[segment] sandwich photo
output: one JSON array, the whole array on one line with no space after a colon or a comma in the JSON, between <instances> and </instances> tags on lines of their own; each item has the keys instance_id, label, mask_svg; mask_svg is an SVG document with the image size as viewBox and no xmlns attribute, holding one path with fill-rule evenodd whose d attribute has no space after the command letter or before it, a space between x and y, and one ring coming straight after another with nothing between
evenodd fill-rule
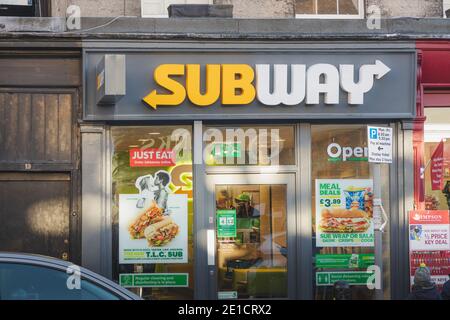
<instances>
[{"instance_id":1,"label":"sandwich photo","mask_svg":"<svg viewBox=\"0 0 450 320\"><path fill-rule=\"evenodd\" d=\"M365 211L355 208L350 209L340 208L335 208L333 209L323 209L321 213L321 220L319 226L323 232L334 233L349 233L366 232L370 226L370 222Z\"/></svg>"},{"instance_id":2,"label":"sandwich photo","mask_svg":"<svg viewBox=\"0 0 450 320\"><path fill-rule=\"evenodd\" d=\"M166 216L160 221L152 224L145 228L144 235L148 242L149 246L163 246L167 244L175 238L179 232L179 227L171 218Z\"/></svg>"},{"instance_id":3,"label":"sandwich photo","mask_svg":"<svg viewBox=\"0 0 450 320\"><path fill-rule=\"evenodd\" d=\"M144 232L146 227L150 225L158 222L163 220L163 210L157 206L155 202L153 202L152 205L141 213L139 215L136 219L129 227L129 232L132 239L141 239L145 238Z\"/></svg>"}]
</instances>

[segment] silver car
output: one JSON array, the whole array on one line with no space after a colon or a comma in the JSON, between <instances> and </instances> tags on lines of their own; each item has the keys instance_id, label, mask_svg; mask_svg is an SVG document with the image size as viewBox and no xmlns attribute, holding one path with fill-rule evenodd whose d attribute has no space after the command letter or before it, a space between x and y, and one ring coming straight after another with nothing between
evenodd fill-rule
<instances>
[{"instance_id":1,"label":"silver car","mask_svg":"<svg viewBox=\"0 0 450 320\"><path fill-rule=\"evenodd\" d=\"M0 300L140 300L142 299L138 296L108 279L84 268L74 265L69 262L50 257L28 254L0 252Z\"/></svg>"}]
</instances>

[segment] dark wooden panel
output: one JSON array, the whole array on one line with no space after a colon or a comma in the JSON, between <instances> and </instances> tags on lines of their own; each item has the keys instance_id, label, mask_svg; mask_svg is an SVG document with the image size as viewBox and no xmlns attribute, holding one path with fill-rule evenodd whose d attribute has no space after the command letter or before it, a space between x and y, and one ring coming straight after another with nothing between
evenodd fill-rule
<instances>
[{"instance_id":1,"label":"dark wooden panel","mask_svg":"<svg viewBox=\"0 0 450 320\"><path fill-rule=\"evenodd\" d=\"M35 173L29 174L31 173L17 172L0 172L0 181L70 181L70 176L66 173L50 173L52 174L44 173Z\"/></svg>"},{"instance_id":2,"label":"dark wooden panel","mask_svg":"<svg viewBox=\"0 0 450 320\"><path fill-rule=\"evenodd\" d=\"M18 94L5 94L5 116L4 120L5 132L5 149L4 154L7 160L12 160L16 158L17 151L16 141L17 137L18 115Z\"/></svg>"},{"instance_id":3,"label":"dark wooden panel","mask_svg":"<svg viewBox=\"0 0 450 320\"><path fill-rule=\"evenodd\" d=\"M72 153L78 150L73 150L74 130L75 121L73 117L75 113L73 104L74 94L69 93L65 94L58 93L58 91L46 93L35 92L30 90L30 92L24 91L0 92L0 171L3 166L15 163L67 163L72 162Z\"/></svg>"},{"instance_id":4,"label":"dark wooden panel","mask_svg":"<svg viewBox=\"0 0 450 320\"><path fill-rule=\"evenodd\" d=\"M48 174L48 180L40 175L39 180L32 177L33 173L29 173L30 179L4 180L0 180L0 251L8 251L34 253L42 254L61 258L63 252L68 252L70 243L69 238L70 202L70 181L66 180L53 179L52 174Z\"/></svg>"},{"instance_id":5,"label":"dark wooden panel","mask_svg":"<svg viewBox=\"0 0 450 320\"><path fill-rule=\"evenodd\" d=\"M59 130L58 134L59 138L59 160L67 160L71 159L72 145L72 109L72 96L68 94L59 94Z\"/></svg>"},{"instance_id":6,"label":"dark wooden panel","mask_svg":"<svg viewBox=\"0 0 450 320\"><path fill-rule=\"evenodd\" d=\"M6 138L5 137L5 125L4 121L5 117L5 95L7 94L0 92L0 160L4 158L5 142Z\"/></svg>"},{"instance_id":7,"label":"dark wooden panel","mask_svg":"<svg viewBox=\"0 0 450 320\"><path fill-rule=\"evenodd\" d=\"M30 160L44 159L45 151L45 98L43 94L32 94L32 106L33 122L31 136L31 152L29 156Z\"/></svg>"},{"instance_id":8,"label":"dark wooden panel","mask_svg":"<svg viewBox=\"0 0 450 320\"><path fill-rule=\"evenodd\" d=\"M75 167L73 163L65 162L59 162L49 163L45 163L31 162L33 163L25 162L16 162L12 163L4 162L0 162L0 171L11 172L21 171L32 172L44 171L53 172L71 171ZM28 165L31 165L31 169L27 168Z\"/></svg>"},{"instance_id":9,"label":"dark wooden panel","mask_svg":"<svg viewBox=\"0 0 450 320\"><path fill-rule=\"evenodd\" d=\"M18 121L17 144L17 155L16 159L28 159L31 139L31 126L32 122L31 101L31 94L19 94L19 102Z\"/></svg>"},{"instance_id":10,"label":"dark wooden panel","mask_svg":"<svg viewBox=\"0 0 450 320\"><path fill-rule=\"evenodd\" d=\"M58 122L58 95L54 94L49 94L45 96L45 151L45 159L57 159L58 157ZM66 121L66 119L62 119L62 121Z\"/></svg>"},{"instance_id":11,"label":"dark wooden panel","mask_svg":"<svg viewBox=\"0 0 450 320\"><path fill-rule=\"evenodd\" d=\"M72 58L55 59L49 58L29 58L21 57L17 58L3 57L0 60L0 86L34 86L38 87L47 86L55 86L59 87L70 86L81 86L81 70L80 59Z\"/></svg>"}]
</instances>

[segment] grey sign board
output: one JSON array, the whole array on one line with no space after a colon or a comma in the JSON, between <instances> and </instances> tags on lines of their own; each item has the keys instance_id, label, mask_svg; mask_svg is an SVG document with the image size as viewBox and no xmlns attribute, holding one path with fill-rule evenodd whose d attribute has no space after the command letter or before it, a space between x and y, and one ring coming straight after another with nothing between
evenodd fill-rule
<instances>
[{"instance_id":1,"label":"grey sign board","mask_svg":"<svg viewBox=\"0 0 450 320\"><path fill-rule=\"evenodd\" d=\"M335 51L331 48L318 49L284 50L280 47L280 51L250 50L204 50L192 49L186 50L168 49L163 51L147 50L114 50L114 54L126 55L126 95L112 105L97 104L96 95L97 82L96 67L109 51L104 49L92 49L84 52L84 120L146 120L249 119L409 119L415 116L416 55L413 49L380 49L354 50L348 49ZM319 102L310 104L306 99L294 105L266 105L256 98L251 103L243 105L223 105L220 98L210 106L204 107L195 105L187 98L177 106L167 106L161 105L154 109L144 102L143 98L156 89L158 94L170 94L154 81L154 70L159 66L165 64L199 64L201 69L201 88L205 88L205 69L207 64L246 64L256 70L256 65L268 65L271 75L269 87L273 89L274 81L274 65L279 64L287 65L289 70L286 78L288 91L291 89L291 65L302 65L309 74L312 66L325 64L334 66L339 72L339 82L343 83L342 65L353 65L353 81L357 84L363 74L362 70L369 70L379 63L386 67L379 80L375 70L371 76L373 83L369 90L363 94L363 104L349 104L349 93L340 86L338 100L328 104L324 96L321 92ZM185 86L185 75L171 77ZM305 87L315 85L308 82L305 71ZM327 81L323 75L318 82ZM256 79L253 83L256 88Z\"/></svg>"},{"instance_id":2,"label":"grey sign board","mask_svg":"<svg viewBox=\"0 0 450 320\"><path fill-rule=\"evenodd\" d=\"M117 103L126 93L126 84L125 55L118 55L106 54L99 62L96 67L96 100L98 105L108 105Z\"/></svg>"}]
</instances>

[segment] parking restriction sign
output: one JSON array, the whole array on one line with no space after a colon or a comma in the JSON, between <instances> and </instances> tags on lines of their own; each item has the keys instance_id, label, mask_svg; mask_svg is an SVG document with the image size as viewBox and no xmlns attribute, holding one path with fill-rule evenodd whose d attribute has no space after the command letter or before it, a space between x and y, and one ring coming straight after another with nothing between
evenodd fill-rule
<instances>
[{"instance_id":1,"label":"parking restriction sign","mask_svg":"<svg viewBox=\"0 0 450 320\"><path fill-rule=\"evenodd\" d=\"M392 163L392 143L393 129L389 127L374 127L368 126L367 135L368 133L368 161L376 163Z\"/></svg>"}]
</instances>

